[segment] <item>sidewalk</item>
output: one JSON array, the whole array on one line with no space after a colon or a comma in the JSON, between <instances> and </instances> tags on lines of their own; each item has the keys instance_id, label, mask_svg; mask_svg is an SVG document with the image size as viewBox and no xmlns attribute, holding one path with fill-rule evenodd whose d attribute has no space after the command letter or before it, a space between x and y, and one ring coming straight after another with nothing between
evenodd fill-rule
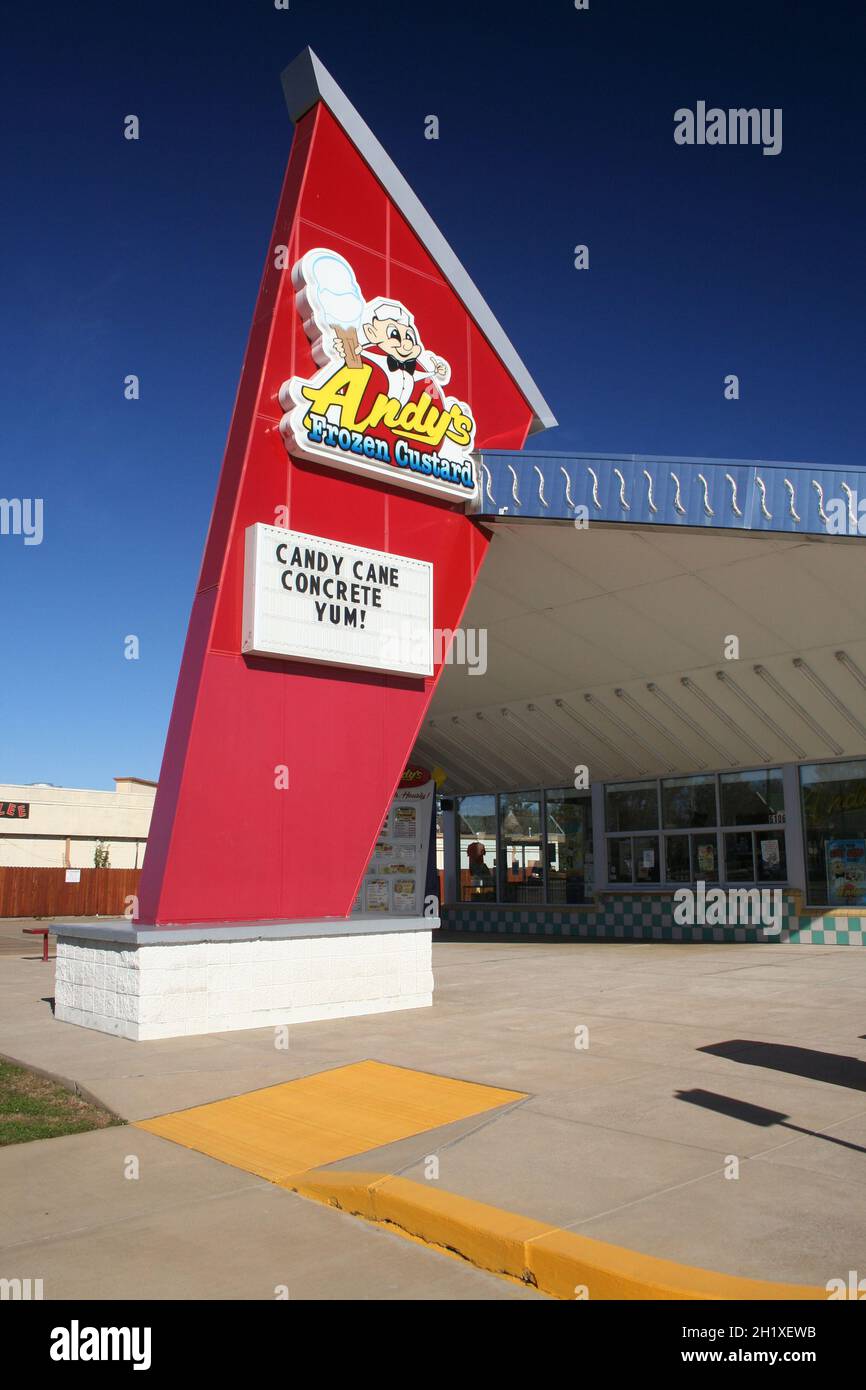
<instances>
[{"instance_id":1,"label":"sidewalk","mask_svg":"<svg viewBox=\"0 0 866 1390\"><path fill-rule=\"evenodd\" d=\"M127 1042L55 1022L50 1013L53 967L35 959L0 959L0 1053L66 1078L128 1119L155 1116L366 1059L528 1093L518 1105L426 1132L330 1166L336 1171L362 1168L425 1182L427 1158L437 1154L441 1189L654 1256L756 1279L821 1285L862 1265L866 1241L866 1023L866 951L828 947L512 942L482 940L439 944L433 950L438 992L432 1009L293 1027L288 1052L277 1051L272 1030L144 1043ZM16 1211L16 1239L56 1250L67 1240L71 1269L81 1237L51 1236L27 1196L28 1182L58 1191L75 1144L83 1171L95 1163L91 1215L74 1216L78 1195L61 1210L61 1219L95 1233L104 1204L125 1210L113 1149L106 1172L96 1160L114 1144L180 1176L176 1209L165 1177L149 1189L154 1206L140 1220L156 1235L186 1249L191 1270L213 1254L206 1217L184 1216L183 1234L172 1233L171 1210L185 1210L185 1182L200 1183L237 1236L260 1228L266 1245L275 1219L299 1233L321 1217L340 1242L377 1240L376 1251L401 1242L361 1224L332 1211L308 1205L298 1217L273 1217L276 1200L297 1208L298 1199L233 1168L139 1131L116 1130L0 1152L1 1204ZM445 1260L506 1296L516 1288ZM575 1048L575 1029L589 1028L589 1048ZM724 1176L732 1155L739 1160L739 1178ZM136 1295L144 1296L140 1273L129 1272ZM412 1254L433 1260L432 1252L411 1246ZM318 1278L315 1257L306 1267Z\"/></svg>"},{"instance_id":2,"label":"sidewalk","mask_svg":"<svg viewBox=\"0 0 866 1390\"><path fill-rule=\"evenodd\" d=\"M277 1289L286 1289L290 1300L490 1300L537 1299L542 1296L335 1211L308 1201L224 1165L135 1130L115 1129L0 1149L0 1277L42 1278L45 1299L275 1299ZM131 1154L140 1162L139 1180L123 1179Z\"/></svg>"}]
</instances>

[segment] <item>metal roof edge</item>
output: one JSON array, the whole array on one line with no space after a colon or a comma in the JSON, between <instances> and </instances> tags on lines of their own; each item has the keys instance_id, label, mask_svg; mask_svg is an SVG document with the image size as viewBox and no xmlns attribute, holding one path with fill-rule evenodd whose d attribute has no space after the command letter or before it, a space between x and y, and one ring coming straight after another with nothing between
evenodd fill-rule
<instances>
[{"instance_id":1,"label":"metal roof edge","mask_svg":"<svg viewBox=\"0 0 866 1390\"><path fill-rule=\"evenodd\" d=\"M736 458L720 456L642 454L629 452L612 452L565 450L555 450L542 447L531 450L509 450L493 448L482 448L476 451L480 456L533 463L545 458L611 462L677 464L756 468L773 468L790 470L809 469L824 472L858 471L866 467L866 463L818 463L807 460L803 461Z\"/></svg>"},{"instance_id":2,"label":"metal roof edge","mask_svg":"<svg viewBox=\"0 0 866 1390\"><path fill-rule=\"evenodd\" d=\"M295 124L317 101L322 101L341 125L388 194L422 242L514 380L533 413L532 434L556 425L557 421L507 335L445 238L381 144L312 49L307 47L282 71L281 81L290 117Z\"/></svg>"}]
</instances>

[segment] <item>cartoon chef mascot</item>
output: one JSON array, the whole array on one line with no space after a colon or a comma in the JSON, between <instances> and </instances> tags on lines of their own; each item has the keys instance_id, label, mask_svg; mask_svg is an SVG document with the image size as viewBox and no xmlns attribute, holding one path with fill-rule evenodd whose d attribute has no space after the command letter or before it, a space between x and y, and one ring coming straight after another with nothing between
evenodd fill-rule
<instances>
[{"instance_id":1,"label":"cartoon chef mascot","mask_svg":"<svg viewBox=\"0 0 866 1390\"><path fill-rule=\"evenodd\" d=\"M444 403L442 388L450 379L450 368L448 363L423 349L412 317L403 305L395 301L379 299L367 307L373 311L370 321L362 324L365 341L357 346L357 357L372 363L384 376L386 382L375 384L389 396L404 405L412 398L417 386L423 384L424 389ZM345 336L334 336L333 346L337 355L347 360Z\"/></svg>"}]
</instances>

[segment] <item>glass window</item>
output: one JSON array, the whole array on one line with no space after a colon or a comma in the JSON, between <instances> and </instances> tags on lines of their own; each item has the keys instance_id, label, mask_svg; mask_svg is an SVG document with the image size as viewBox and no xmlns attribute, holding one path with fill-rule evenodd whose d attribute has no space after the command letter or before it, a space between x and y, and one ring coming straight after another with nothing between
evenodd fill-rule
<instances>
[{"instance_id":1,"label":"glass window","mask_svg":"<svg viewBox=\"0 0 866 1390\"><path fill-rule=\"evenodd\" d=\"M786 880L787 872L784 831L780 828L776 830L754 832L757 879L760 882L777 882Z\"/></svg>"},{"instance_id":2,"label":"glass window","mask_svg":"<svg viewBox=\"0 0 866 1390\"><path fill-rule=\"evenodd\" d=\"M501 902L544 902L544 875L540 797L538 793L522 794L507 794L500 797L500 827L502 847Z\"/></svg>"},{"instance_id":3,"label":"glass window","mask_svg":"<svg viewBox=\"0 0 866 1390\"><path fill-rule=\"evenodd\" d=\"M726 833L725 841L726 879L731 882L755 882L755 871L752 833L747 831L736 833Z\"/></svg>"},{"instance_id":4,"label":"glass window","mask_svg":"<svg viewBox=\"0 0 866 1390\"><path fill-rule=\"evenodd\" d=\"M692 862L692 875L694 881L718 882L719 876L718 849L716 835L712 834L697 834L691 836Z\"/></svg>"},{"instance_id":5,"label":"glass window","mask_svg":"<svg viewBox=\"0 0 866 1390\"><path fill-rule=\"evenodd\" d=\"M761 769L756 771L725 773L720 776L721 806L721 823L727 827L774 824L784 822L784 801L782 773L780 769Z\"/></svg>"},{"instance_id":6,"label":"glass window","mask_svg":"<svg viewBox=\"0 0 866 1390\"><path fill-rule=\"evenodd\" d=\"M866 759L830 764L816 764L800 767L800 778L806 846L806 868L808 901L817 905L866 905Z\"/></svg>"},{"instance_id":7,"label":"glass window","mask_svg":"<svg viewBox=\"0 0 866 1390\"><path fill-rule=\"evenodd\" d=\"M579 903L591 900L593 877L591 798L571 789L548 791L546 798L546 820L548 883L547 900L552 903Z\"/></svg>"},{"instance_id":8,"label":"glass window","mask_svg":"<svg viewBox=\"0 0 866 1390\"><path fill-rule=\"evenodd\" d=\"M670 835L665 838L666 854L666 879L670 882L692 882L690 859L689 837L685 835Z\"/></svg>"},{"instance_id":9,"label":"glass window","mask_svg":"<svg viewBox=\"0 0 866 1390\"><path fill-rule=\"evenodd\" d=\"M606 829L610 832L658 829L658 803L657 782L650 781L615 784L606 787Z\"/></svg>"},{"instance_id":10,"label":"glass window","mask_svg":"<svg viewBox=\"0 0 866 1390\"><path fill-rule=\"evenodd\" d=\"M613 883L633 883L632 860L632 845L630 837L608 839L608 873L609 881Z\"/></svg>"},{"instance_id":11,"label":"glass window","mask_svg":"<svg viewBox=\"0 0 866 1390\"><path fill-rule=\"evenodd\" d=\"M764 831L743 831L726 833L725 838L726 880L733 882L781 882L787 879L786 852L784 830L781 826L776 829Z\"/></svg>"},{"instance_id":12,"label":"glass window","mask_svg":"<svg viewBox=\"0 0 866 1390\"><path fill-rule=\"evenodd\" d=\"M658 883L660 879L659 844L657 836L639 836L634 838L633 862L636 882L641 883Z\"/></svg>"},{"instance_id":13,"label":"glass window","mask_svg":"<svg viewBox=\"0 0 866 1390\"><path fill-rule=\"evenodd\" d=\"M714 775L695 776L662 780L662 810L664 827L671 829L686 829L704 826L714 826L718 824L716 803L716 780Z\"/></svg>"},{"instance_id":14,"label":"glass window","mask_svg":"<svg viewBox=\"0 0 866 1390\"><path fill-rule=\"evenodd\" d=\"M608 838L608 877L610 882L638 884L659 883L661 876L661 867L659 851L659 840L657 836L625 836Z\"/></svg>"},{"instance_id":15,"label":"glass window","mask_svg":"<svg viewBox=\"0 0 866 1390\"><path fill-rule=\"evenodd\" d=\"M670 835L665 837L666 867L666 882L695 882L702 880L709 882L718 882L719 876L718 850L715 832L702 834L682 835Z\"/></svg>"},{"instance_id":16,"label":"glass window","mask_svg":"<svg viewBox=\"0 0 866 1390\"><path fill-rule=\"evenodd\" d=\"M492 795L460 797L458 804L459 899L463 901L495 901L496 850L496 798Z\"/></svg>"},{"instance_id":17,"label":"glass window","mask_svg":"<svg viewBox=\"0 0 866 1390\"><path fill-rule=\"evenodd\" d=\"M753 770L672 777L656 782L640 781L605 786L606 827L611 837L608 841L609 882L716 883L723 881L735 883L786 882L784 778L781 768L762 768ZM662 830L674 833L663 834L655 865L644 859L657 841L639 832L658 829L658 806ZM862 768L863 837L866 841L866 760L845 767ZM811 770L819 779L828 780L827 764ZM812 857L816 862L821 850L812 848Z\"/></svg>"}]
</instances>

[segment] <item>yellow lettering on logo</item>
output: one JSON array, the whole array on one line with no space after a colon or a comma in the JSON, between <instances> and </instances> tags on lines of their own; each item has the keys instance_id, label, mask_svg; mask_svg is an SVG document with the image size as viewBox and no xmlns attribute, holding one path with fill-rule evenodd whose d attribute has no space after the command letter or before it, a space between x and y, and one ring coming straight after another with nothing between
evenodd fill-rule
<instances>
[{"instance_id":1,"label":"yellow lettering on logo","mask_svg":"<svg viewBox=\"0 0 866 1390\"><path fill-rule=\"evenodd\" d=\"M340 409L340 423L350 429L359 428L356 424L357 413L373 368L368 364L359 369L343 366L317 388L308 384L302 385L302 394L311 402L311 412L324 417L329 408L335 405ZM309 415L304 420L305 427L309 429L311 422Z\"/></svg>"},{"instance_id":2,"label":"yellow lettering on logo","mask_svg":"<svg viewBox=\"0 0 866 1390\"><path fill-rule=\"evenodd\" d=\"M431 402L429 395L425 392L419 401L407 403L401 412L400 422L402 430L414 430L419 432L424 429L424 421Z\"/></svg>"},{"instance_id":3,"label":"yellow lettering on logo","mask_svg":"<svg viewBox=\"0 0 866 1390\"><path fill-rule=\"evenodd\" d=\"M471 444L474 423L471 417L461 410L457 404L451 407L451 422L447 431L448 437L458 444L465 447Z\"/></svg>"},{"instance_id":4,"label":"yellow lettering on logo","mask_svg":"<svg viewBox=\"0 0 866 1390\"><path fill-rule=\"evenodd\" d=\"M366 363L362 368L339 367L322 385L315 386L306 383L301 386L302 395L310 402L310 413L304 418L304 427L310 429L312 413L325 417L329 409L337 406L340 426L363 432L382 423L397 436L436 448L446 436L462 447L471 445L474 422L456 403L442 413L425 390L419 400L401 405L399 401L380 393L374 400L366 419L358 419L358 413L373 367Z\"/></svg>"},{"instance_id":5,"label":"yellow lettering on logo","mask_svg":"<svg viewBox=\"0 0 866 1390\"><path fill-rule=\"evenodd\" d=\"M396 433L396 424L402 409L399 401L379 393L373 402L369 415L362 421L356 422L356 427L362 431L382 423Z\"/></svg>"}]
</instances>

